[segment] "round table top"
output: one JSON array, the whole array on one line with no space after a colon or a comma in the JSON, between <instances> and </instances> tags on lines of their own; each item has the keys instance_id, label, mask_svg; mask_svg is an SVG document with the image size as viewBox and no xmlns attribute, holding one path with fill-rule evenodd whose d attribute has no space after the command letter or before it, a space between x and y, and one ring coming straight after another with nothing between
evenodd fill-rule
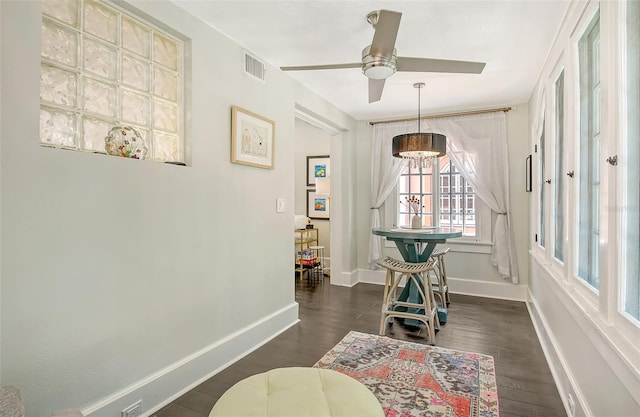
<instances>
[{"instance_id":1,"label":"round table top","mask_svg":"<svg viewBox=\"0 0 640 417\"><path fill-rule=\"evenodd\" d=\"M421 229L401 228L376 228L372 229L372 233L375 235L383 236L387 238L396 239L419 240L439 240L460 237L462 236L462 232L458 230L448 227L426 227Z\"/></svg>"}]
</instances>

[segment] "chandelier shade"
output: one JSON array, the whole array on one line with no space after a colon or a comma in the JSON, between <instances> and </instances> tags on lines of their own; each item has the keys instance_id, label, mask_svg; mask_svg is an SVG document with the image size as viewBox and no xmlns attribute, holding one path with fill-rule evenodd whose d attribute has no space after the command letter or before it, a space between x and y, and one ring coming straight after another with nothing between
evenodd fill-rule
<instances>
[{"instance_id":1,"label":"chandelier shade","mask_svg":"<svg viewBox=\"0 0 640 417\"><path fill-rule=\"evenodd\" d=\"M411 133L398 135L393 138L392 145L392 152L394 157L402 158L413 157L441 157L446 155L446 136L436 133Z\"/></svg>"},{"instance_id":2,"label":"chandelier shade","mask_svg":"<svg viewBox=\"0 0 640 417\"><path fill-rule=\"evenodd\" d=\"M412 165L417 168L419 167L428 168L432 166L435 159L446 155L446 139L445 135L436 133L427 133L421 132L420 125L420 89L426 84L422 83L415 83L414 87L418 89L418 126L417 133L402 134L393 137L392 144L392 156L409 160Z\"/></svg>"}]
</instances>

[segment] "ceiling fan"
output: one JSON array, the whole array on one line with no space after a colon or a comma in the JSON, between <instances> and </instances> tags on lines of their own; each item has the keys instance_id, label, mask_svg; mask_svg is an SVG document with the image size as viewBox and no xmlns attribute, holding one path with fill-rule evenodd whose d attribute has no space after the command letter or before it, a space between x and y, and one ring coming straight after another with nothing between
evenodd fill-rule
<instances>
[{"instance_id":1,"label":"ceiling fan","mask_svg":"<svg viewBox=\"0 0 640 417\"><path fill-rule=\"evenodd\" d=\"M426 58L398 57L396 53L395 44L402 13L383 9L370 12L367 16L367 20L373 27L375 31L371 45L364 48L362 52L362 61L357 63L299 66L290 66L280 67L284 71L317 70L332 69L361 68L365 76L369 78L369 104L380 100L386 79L397 71L420 72L467 73L480 74L485 67L485 63L479 62L447 60Z\"/></svg>"}]
</instances>

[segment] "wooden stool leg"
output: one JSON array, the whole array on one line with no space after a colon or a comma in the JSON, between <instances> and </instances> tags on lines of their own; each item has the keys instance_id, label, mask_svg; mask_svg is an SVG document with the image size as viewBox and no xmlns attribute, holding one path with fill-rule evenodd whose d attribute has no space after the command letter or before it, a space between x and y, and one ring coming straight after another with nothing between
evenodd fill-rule
<instances>
[{"instance_id":1,"label":"wooden stool leg","mask_svg":"<svg viewBox=\"0 0 640 417\"><path fill-rule=\"evenodd\" d=\"M436 344L435 339L436 337L435 332L437 316L437 309L435 304L435 300L429 274L425 274L425 281L424 285L426 294L425 295L425 313L427 316L429 321L428 326L429 338L429 342L432 346ZM438 323L438 329L439 327L439 321Z\"/></svg>"},{"instance_id":2,"label":"wooden stool leg","mask_svg":"<svg viewBox=\"0 0 640 417\"><path fill-rule=\"evenodd\" d=\"M440 263L441 281L444 289L443 292L446 301L446 305L447 307L450 303L450 298L448 286L446 270L445 265L444 258L443 256Z\"/></svg>"},{"instance_id":3,"label":"wooden stool leg","mask_svg":"<svg viewBox=\"0 0 640 417\"><path fill-rule=\"evenodd\" d=\"M438 315L438 306L436 302L435 301L435 294L432 289L432 286L429 286L430 290L430 295L432 302L433 314L433 318L434 328L439 330L440 328L440 323ZM434 331L434 335L435 337L435 333Z\"/></svg>"},{"instance_id":4,"label":"wooden stool leg","mask_svg":"<svg viewBox=\"0 0 640 417\"><path fill-rule=\"evenodd\" d=\"M438 291L434 292L434 296L438 296L439 298L440 304L443 305L446 301L442 293L440 291L439 292L440 288L438 284ZM433 273L434 277L435 275L436 282L440 283L439 276L439 271L434 269L426 272L429 274L430 281L431 279L431 274Z\"/></svg>"},{"instance_id":5,"label":"wooden stool leg","mask_svg":"<svg viewBox=\"0 0 640 417\"><path fill-rule=\"evenodd\" d=\"M381 312L381 318L379 334L384 336L385 332L385 328L387 319L387 315L389 306L389 302L390 292L389 292L393 278L394 272L388 269L386 275L384 292L382 305Z\"/></svg>"}]
</instances>

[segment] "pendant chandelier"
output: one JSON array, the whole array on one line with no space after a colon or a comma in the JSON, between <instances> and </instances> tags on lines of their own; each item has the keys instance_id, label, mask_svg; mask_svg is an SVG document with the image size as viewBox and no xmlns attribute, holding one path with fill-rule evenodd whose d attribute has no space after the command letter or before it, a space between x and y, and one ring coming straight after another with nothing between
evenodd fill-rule
<instances>
[{"instance_id":1,"label":"pendant chandelier","mask_svg":"<svg viewBox=\"0 0 640 417\"><path fill-rule=\"evenodd\" d=\"M418 132L400 135L393 137L392 148L393 156L409 160L409 164L415 168L427 168L431 167L436 159L446 154L446 136L436 133L424 133L420 131L420 89L426 85L423 83L415 83L413 86L418 89Z\"/></svg>"}]
</instances>

